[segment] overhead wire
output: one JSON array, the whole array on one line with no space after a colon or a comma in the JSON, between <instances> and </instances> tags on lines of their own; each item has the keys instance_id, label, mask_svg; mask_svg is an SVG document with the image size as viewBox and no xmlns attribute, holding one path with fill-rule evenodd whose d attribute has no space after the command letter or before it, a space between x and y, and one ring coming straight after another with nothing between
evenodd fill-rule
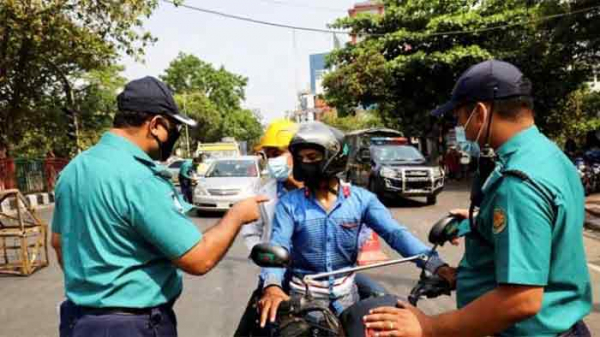
<instances>
[{"instance_id":1,"label":"overhead wire","mask_svg":"<svg viewBox=\"0 0 600 337\"><path fill-rule=\"evenodd\" d=\"M176 7L180 7L199 12L247 22L269 26L294 30L331 34L359 35L365 37L381 37L388 34L374 33L359 33L347 31L297 26L255 19L226 13L184 4L178 4L171 0L160 0L163 2L175 5ZM559 18L590 12L594 10L600 9L600 5L598 5L564 13L545 16L537 19L527 20L519 22L508 24L489 27L470 30L460 30L441 32L422 33L422 37L437 36L465 35L498 30L503 30L509 28L530 24L539 23Z\"/></svg>"}]
</instances>

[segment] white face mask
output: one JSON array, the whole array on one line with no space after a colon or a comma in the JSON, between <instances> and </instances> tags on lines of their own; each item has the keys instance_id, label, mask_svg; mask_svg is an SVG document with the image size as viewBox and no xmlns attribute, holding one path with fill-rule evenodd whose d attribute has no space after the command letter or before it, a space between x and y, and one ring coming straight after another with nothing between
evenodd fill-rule
<instances>
[{"instance_id":1,"label":"white face mask","mask_svg":"<svg viewBox=\"0 0 600 337\"><path fill-rule=\"evenodd\" d=\"M291 169L288 164L288 157L286 153L277 157L269 159L267 165L268 170L271 176L275 179L280 182L286 181L291 173Z\"/></svg>"}]
</instances>

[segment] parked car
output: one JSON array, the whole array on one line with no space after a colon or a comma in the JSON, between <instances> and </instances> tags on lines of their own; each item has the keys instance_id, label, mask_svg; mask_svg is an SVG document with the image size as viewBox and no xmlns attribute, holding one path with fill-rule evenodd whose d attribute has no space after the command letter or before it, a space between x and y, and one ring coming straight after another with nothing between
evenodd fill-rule
<instances>
[{"instance_id":1,"label":"parked car","mask_svg":"<svg viewBox=\"0 0 600 337\"><path fill-rule=\"evenodd\" d=\"M169 173L171 173L171 178L174 184L178 185L179 183L179 173L181 165L188 159L177 159L172 161L166 165L166 168Z\"/></svg>"},{"instance_id":2,"label":"parked car","mask_svg":"<svg viewBox=\"0 0 600 337\"><path fill-rule=\"evenodd\" d=\"M259 156L240 156L239 157L223 158L214 159L211 163L205 175L199 179L193 195L193 203L199 210L206 211L226 211L237 202L248 197L255 195L263 184L265 183L268 175L262 166Z\"/></svg>"},{"instance_id":3,"label":"parked car","mask_svg":"<svg viewBox=\"0 0 600 337\"><path fill-rule=\"evenodd\" d=\"M373 137L370 146L359 149L354 157L349 157L349 166L346 178L354 184L364 186L380 197L390 196L421 197L426 197L427 204L431 205L437 203L437 195L443 190L445 174L442 168L437 165L428 165L426 159L417 148L405 144L404 139L383 137Z\"/></svg>"}]
</instances>

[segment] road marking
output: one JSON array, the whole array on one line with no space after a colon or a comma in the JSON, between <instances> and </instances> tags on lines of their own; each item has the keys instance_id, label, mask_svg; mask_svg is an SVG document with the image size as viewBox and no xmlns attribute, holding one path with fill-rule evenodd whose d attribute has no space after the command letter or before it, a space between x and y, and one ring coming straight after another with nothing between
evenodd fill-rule
<instances>
[{"instance_id":1,"label":"road marking","mask_svg":"<svg viewBox=\"0 0 600 337\"><path fill-rule=\"evenodd\" d=\"M599 273L600 273L600 266L595 265L590 263L588 263L589 268L590 268L595 271Z\"/></svg>"}]
</instances>

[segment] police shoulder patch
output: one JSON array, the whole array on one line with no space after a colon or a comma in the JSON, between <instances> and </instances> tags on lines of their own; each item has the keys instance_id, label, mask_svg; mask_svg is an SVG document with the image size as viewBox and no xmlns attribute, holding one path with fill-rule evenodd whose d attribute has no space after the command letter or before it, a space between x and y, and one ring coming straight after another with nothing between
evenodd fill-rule
<instances>
[{"instance_id":1,"label":"police shoulder patch","mask_svg":"<svg viewBox=\"0 0 600 337\"><path fill-rule=\"evenodd\" d=\"M495 208L493 215L493 232L494 234L498 234L502 232L506 227L506 215L504 210L500 208Z\"/></svg>"}]
</instances>

